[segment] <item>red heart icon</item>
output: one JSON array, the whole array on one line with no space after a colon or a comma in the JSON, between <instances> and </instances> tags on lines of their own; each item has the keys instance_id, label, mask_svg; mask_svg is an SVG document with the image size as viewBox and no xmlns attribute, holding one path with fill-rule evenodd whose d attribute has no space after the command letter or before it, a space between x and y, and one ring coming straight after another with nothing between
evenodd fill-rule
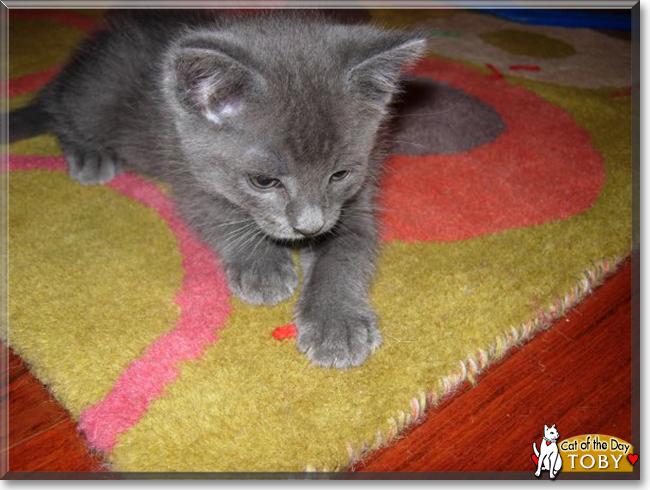
<instances>
[{"instance_id":1,"label":"red heart icon","mask_svg":"<svg viewBox=\"0 0 650 490\"><path fill-rule=\"evenodd\" d=\"M639 457L639 455L637 454L630 454L632 455L628 455L627 458L633 466L634 466L637 461Z\"/></svg>"}]
</instances>

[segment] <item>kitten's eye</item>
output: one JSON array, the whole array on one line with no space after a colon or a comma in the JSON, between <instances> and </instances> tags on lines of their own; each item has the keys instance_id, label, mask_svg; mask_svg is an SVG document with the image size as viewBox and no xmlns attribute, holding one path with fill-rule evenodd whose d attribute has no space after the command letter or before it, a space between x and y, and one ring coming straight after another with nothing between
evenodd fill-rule
<instances>
[{"instance_id":1,"label":"kitten's eye","mask_svg":"<svg viewBox=\"0 0 650 490\"><path fill-rule=\"evenodd\" d=\"M274 178L262 175L258 175L256 176L249 176L249 180L252 185L260 189L270 189L276 187L280 185L280 181Z\"/></svg>"},{"instance_id":2,"label":"kitten's eye","mask_svg":"<svg viewBox=\"0 0 650 490\"><path fill-rule=\"evenodd\" d=\"M350 173L350 172L346 170L344 170L333 173L330 178L330 181L340 181L346 178Z\"/></svg>"}]
</instances>

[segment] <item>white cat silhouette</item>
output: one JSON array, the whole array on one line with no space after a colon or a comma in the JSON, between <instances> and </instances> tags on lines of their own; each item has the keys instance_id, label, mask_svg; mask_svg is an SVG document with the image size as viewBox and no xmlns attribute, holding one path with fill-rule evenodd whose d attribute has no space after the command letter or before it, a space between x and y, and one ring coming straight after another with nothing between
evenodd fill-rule
<instances>
[{"instance_id":1,"label":"white cat silhouette","mask_svg":"<svg viewBox=\"0 0 650 490\"><path fill-rule=\"evenodd\" d=\"M544 436L538 452L535 441L532 445L535 456L533 459L537 465L535 476L539 478L542 470L549 470L549 476L553 480L562 467L562 461L557 444L560 436L554 423L552 427L544 426Z\"/></svg>"}]
</instances>

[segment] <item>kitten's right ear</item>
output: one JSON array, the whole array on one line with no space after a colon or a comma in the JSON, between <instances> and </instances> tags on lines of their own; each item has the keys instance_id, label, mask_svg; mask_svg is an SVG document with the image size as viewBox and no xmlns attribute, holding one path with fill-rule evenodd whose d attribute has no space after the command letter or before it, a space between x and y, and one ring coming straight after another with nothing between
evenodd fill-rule
<instances>
[{"instance_id":1,"label":"kitten's right ear","mask_svg":"<svg viewBox=\"0 0 650 490\"><path fill-rule=\"evenodd\" d=\"M247 96L260 87L263 81L259 74L234 57L215 47L193 46L191 44L178 47L171 52L168 61L166 79L168 90L172 91L176 99L186 111L200 115L215 124L220 125L244 110Z\"/></svg>"},{"instance_id":2,"label":"kitten's right ear","mask_svg":"<svg viewBox=\"0 0 650 490\"><path fill-rule=\"evenodd\" d=\"M415 62L424 52L426 48L426 38L418 35L404 32L388 32L377 38L361 51L364 55L347 73L346 82L367 102L381 112L384 112L393 95L397 91L402 70Z\"/></svg>"}]
</instances>

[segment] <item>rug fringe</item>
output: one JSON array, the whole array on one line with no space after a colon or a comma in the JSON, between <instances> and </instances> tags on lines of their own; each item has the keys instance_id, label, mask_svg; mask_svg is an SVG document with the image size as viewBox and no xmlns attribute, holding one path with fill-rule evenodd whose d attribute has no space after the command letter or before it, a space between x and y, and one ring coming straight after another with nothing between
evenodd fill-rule
<instances>
[{"instance_id":1,"label":"rug fringe","mask_svg":"<svg viewBox=\"0 0 650 490\"><path fill-rule=\"evenodd\" d=\"M410 400L410 409L400 411L387 421L390 427L385 433L378 431L372 444L363 443L359 445L347 442L348 461L342 465L338 465L333 469L312 464L306 465L305 472L314 472L343 471L359 462L372 452L388 445L397 440L406 428L420 424L426 417L426 409L438 404L458 389L465 381L469 381L472 385L476 385L476 377L489 365L499 360L514 347L518 347L530 340L535 334L547 329L556 321L588 296L604 279L618 268L629 256L619 257L614 256L599 262L593 262L590 268L582 272L575 285L567 294L559 297L545 309L540 309L534 318L517 326L511 326L495 339L487 349L478 349L477 353L459 362L459 369L440 379L438 389L428 392L421 390Z\"/></svg>"}]
</instances>

